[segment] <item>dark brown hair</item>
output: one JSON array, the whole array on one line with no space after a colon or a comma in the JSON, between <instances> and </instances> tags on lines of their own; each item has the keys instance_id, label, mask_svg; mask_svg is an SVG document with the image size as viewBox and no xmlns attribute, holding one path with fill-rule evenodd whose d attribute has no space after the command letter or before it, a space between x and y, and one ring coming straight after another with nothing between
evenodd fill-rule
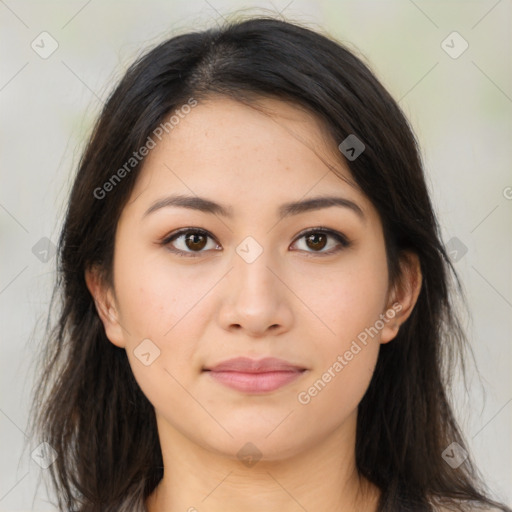
<instances>
[{"instance_id":1,"label":"dark brown hair","mask_svg":"<svg viewBox=\"0 0 512 512\"><path fill-rule=\"evenodd\" d=\"M442 451L453 442L466 446L447 398L453 364L467 344L453 308L450 289L458 282L444 248L426 186L416 140L400 108L360 58L328 36L302 26L269 17L226 22L223 27L171 37L139 58L129 69L110 96L96 124L78 168L59 241L56 284L50 308L59 307L56 324L49 326L33 403L33 431L56 450L59 456L49 469L61 510L68 512L114 512L144 509L144 501L163 476L163 463L153 407L135 381L125 351L109 342L84 279L85 269L97 264L111 285L115 234L119 216L133 188L144 159L127 172L107 197L98 198L98 191L131 157L170 113L193 97L199 102L215 94L250 103L256 97L282 99L312 111L323 122L336 145L354 133L365 145L365 150L356 160L346 162L355 181L377 209L383 225L391 280L398 279L400 251L411 250L418 254L424 281L416 306L394 341L382 346L372 381L358 408L356 455L358 471L383 491L379 511L433 511L432 502L442 499L459 511L462 503L484 503L511 512L509 508L492 500L469 458L454 470L442 459Z\"/></svg>"}]
</instances>

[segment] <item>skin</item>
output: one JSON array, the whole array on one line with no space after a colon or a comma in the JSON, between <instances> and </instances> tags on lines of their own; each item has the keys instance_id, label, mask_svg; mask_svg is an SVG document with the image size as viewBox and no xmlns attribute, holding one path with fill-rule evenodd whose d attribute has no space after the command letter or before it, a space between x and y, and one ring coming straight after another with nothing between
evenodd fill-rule
<instances>
[{"instance_id":1,"label":"skin","mask_svg":"<svg viewBox=\"0 0 512 512\"><path fill-rule=\"evenodd\" d=\"M411 254L404 258L402 280L389 284L382 226L377 212L366 196L357 188L335 144L329 140L321 123L310 113L278 100L261 99L265 113L229 99L217 97L197 104L149 154L131 196L120 217L115 242L113 290L103 284L95 268L86 271L86 280L110 342L125 349L137 382L155 409L164 463L164 478L147 502L148 511L237 511L376 510L379 490L357 474L355 463L356 410L371 380L381 343L391 342L413 308L422 282L417 258ZM237 356L281 358L308 369L297 379L272 392L250 395L215 382L203 368ZM401 308L367 344L306 404L300 403L297 396L312 386L351 345L358 335L396 304ZM232 218L175 206L162 208L144 217L144 212L158 199L174 193L205 197L232 208ZM279 219L276 211L281 204L319 195L336 195L355 202L364 214L362 218L350 208L333 206ZM212 234L196 257L181 257L169 251L171 246L191 253L198 248L181 237L167 246L157 243L174 231L184 227L201 228ZM343 233L351 244L345 248L330 236L311 243L300 232L321 226ZM256 260L248 264L235 250L248 235L264 250ZM133 352L147 338L161 351L159 357L146 367ZM237 457L238 451L250 441L261 458L250 467ZM342 248L334 254L322 255L332 247Z\"/></svg>"}]
</instances>

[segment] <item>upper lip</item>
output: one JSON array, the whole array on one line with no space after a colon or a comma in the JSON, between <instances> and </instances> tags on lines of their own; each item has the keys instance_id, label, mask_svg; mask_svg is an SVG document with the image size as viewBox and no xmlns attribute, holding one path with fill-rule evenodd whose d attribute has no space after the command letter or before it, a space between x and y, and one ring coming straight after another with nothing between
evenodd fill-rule
<instances>
[{"instance_id":1,"label":"upper lip","mask_svg":"<svg viewBox=\"0 0 512 512\"><path fill-rule=\"evenodd\" d=\"M305 368L281 359L270 357L257 360L245 357L239 357L227 360L226 360L211 367L205 367L205 370L218 372L222 371L226 371L250 373L260 373L278 371L300 371L305 370Z\"/></svg>"}]
</instances>

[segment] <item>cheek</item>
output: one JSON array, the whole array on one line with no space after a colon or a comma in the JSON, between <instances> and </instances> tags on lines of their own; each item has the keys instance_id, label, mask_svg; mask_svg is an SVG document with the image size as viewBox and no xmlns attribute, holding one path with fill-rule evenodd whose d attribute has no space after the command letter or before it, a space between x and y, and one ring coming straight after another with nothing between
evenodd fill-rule
<instances>
[{"instance_id":1,"label":"cheek","mask_svg":"<svg viewBox=\"0 0 512 512\"><path fill-rule=\"evenodd\" d=\"M137 276L123 283L122 319L129 333L126 345L126 351L134 377L144 394L156 409L168 410L171 400L174 404L177 397L182 397L187 404L190 400L180 384L190 378L189 373L194 369L194 355L197 348L195 341L201 338L200 333L203 328L199 321L201 308L200 298L207 290L191 288L179 274L167 272L153 262L150 266L138 265ZM187 410L183 408L182 415Z\"/></svg>"},{"instance_id":2,"label":"cheek","mask_svg":"<svg viewBox=\"0 0 512 512\"><path fill-rule=\"evenodd\" d=\"M164 394L163 390L176 385L171 374L180 380L183 369L192 365L196 347L194 340L200 339L201 319L207 316L201 313L205 303L200 300L212 285L207 281L195 282L191 287L191 279L182 272L177 272L168 265L164 258L146 257L133 252L129 258L118 258L115 279L119 318L125 335L127 355L135 378L143 391L152 403Z\"/></svg>"},{"instance_id":3,"label":"cheek","mask_svg":"<svg viewBox=\"0 0 512 512\"><path fill-rule=\"evenodd\" d=\"M173 337L175 331L179 329L181 321L190 315L194 315L201 300L211 286L211 279L191 279L190 274L170 265L164 254L157 252L140 253L132 252L128 258L118 258L116 272L116 289L118 293L120 317L129 332L130 342L134 343L140 338L152 337L164 343Z\"/></svg>"},{"instance_id":4,"label":"cheek","mask_svg":"<svg viewBox=\"0 0 512 512\"><path fill-rule=\"evenodd\" d=\"M388 289L388 278L385 254L366 252L361 251L349 256L344 264L330 273L324 273L317 283L314 289L305 282L300 286L305 298L304 302L312 304L311 309L317 313L329 333L325 338L326 346L333 350L339 350L365 330L373 326L385 309Z\"/></svg>"},{"instance_id":5,"label":"cheek","mask_svg":"<svg viewBox=\"0 0 512 512\"><path fill-rule=\"evenodd\" d=\"M326 418L326 424L334 426L343 422L357 407L364 395L372 378L380 349L380 330L376 327L383 303L379 294L369 295L363 293L364 289L358 288L357 291L345 289L331 294L329 303L331 308L330 326L335 333L315 339L316 359L313 371L297 395L297 402L304 406L311 416ZM350 285L352 280L347 280L343 284ZM357 279L357 284L361 287L361 281ZM332 306L336 303L337 307Z\"/></svg>"},{"instance_id":6,"label":"cheek","mask_svg":"<svg viewBox=\"0 0 512 512\"><path fill-rule=\"evenodd\" d=\"M322 294L315 294L310 291L306 300L315 305L311 309L318 312L325 327L321 329L322 335L316 335L315 345L317 357L315 369L299 397L298 401L320 414L327 414L327 410L335 404L336 408L329 413L341 419L357 406L364 394L372 378L380 347L380 334L384 324L380 317L385 311L388 286L388 279L385 252L376 251L360 252L347 259L347 264L322 280ZM304 286L304 293L308 293Z\"/></svg>"}]
</instances>

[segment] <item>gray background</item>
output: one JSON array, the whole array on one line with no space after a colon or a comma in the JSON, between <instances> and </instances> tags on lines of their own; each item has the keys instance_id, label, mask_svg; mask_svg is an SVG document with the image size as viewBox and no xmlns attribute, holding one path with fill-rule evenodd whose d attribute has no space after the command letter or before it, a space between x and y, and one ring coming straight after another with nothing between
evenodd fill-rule
<instances>
[{"instance_id":1,"label":"gray background","mask_svg":"<svg viewBox=\"0 0 512 512\"><path fill-rule=\"evenodd\" d=\"M45 237L56 243L74 168L96 115L109 90L140 51L179 31L210 26L232 11L247 8L247 13L282 12L286 18L326 31L359 52L405 110L419 139L433 197L441 223L444 241L451 251L466 290L473 319L465 318L480 376L471 363L468 394L460 381L455 389L455 408L473 454L491 488L508 503L512 503L512 393L510 332L512 327L511 252L512 202L511 143L512 96L511 41L512 4L510 0L448 1L309 1L241 2L216 0L162 1L28 1L0 0L0 67L1 148L0 227L1 245L0 288L1 325L0 412L0 511L53 511L42 485L36 483L45 471L30 458L39 441L27 439L25 433L33 373L33 355L38 349L54 276L54 257L45 262ZM59 47L48 56L53 39Z\"/></svg>"}]
</instances>

